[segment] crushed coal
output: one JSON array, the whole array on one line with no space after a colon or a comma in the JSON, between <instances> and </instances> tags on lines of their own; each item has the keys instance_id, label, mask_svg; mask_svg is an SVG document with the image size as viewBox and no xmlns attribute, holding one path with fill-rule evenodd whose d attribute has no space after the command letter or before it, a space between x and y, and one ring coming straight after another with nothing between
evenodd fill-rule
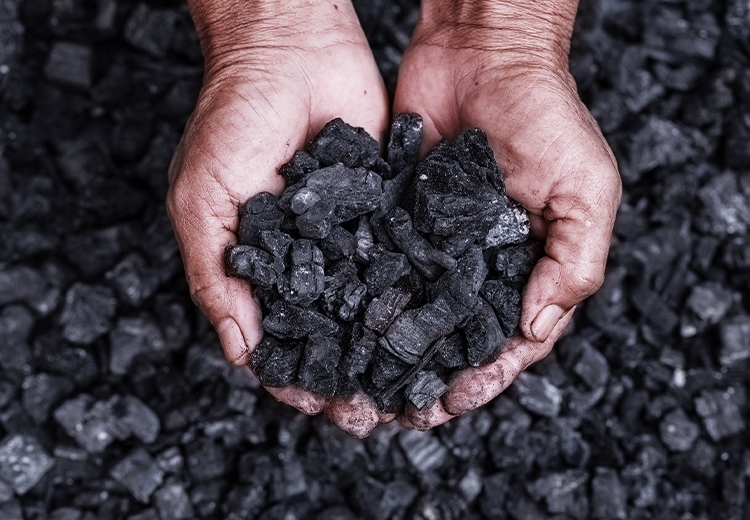
<instances>
[{"instance_id":1,"label":"crushed coal","mask_svg":"<svg viewBox=\"0 0 750 520\"><path fill-rule=\"evenodd\" d=\"M487 405L425 433L407 432L394 423L378 427L367 440L351 439L323 417L306 417L272 398L245 369L227 365L213 330L192 305L173 234L163 209L169 162L201 87L202 66L198 42L183 1L0 0L0 518L7 520L324 519L626 519L737 520L750 517L747 386L750 381L750 237L750 170L750 11L745 0L629 0L581 2L569 62L582 99L595 116L617 158L625 185L602 290L579 307L564 338L511 389ZM402 383L428 404L436 376L468 365L465 334L450 332L426 365L408 365L377 342L396 319L432 295L417 267L362 303L349 267L368 264L384 251L397 252L385 217L399 207L412 179L395 174L412 167L419 136L406 126L390 137L403 145L379 162L368 146L348 148L353 167L373 170L382 178L380 206L353 226L329 216L330 234L324 239L309 238L325 257L343 263L331 274L324 268L323 306L313 316L294 303L276 310L301 317L299 329L280 328L282 339L255 350L291 372L278 371L280 387L295 378L310 332L327 326L330 337L352 336L341 348L336 392L345 395L378 364L377 385ZM398 66L419 14L414 0L354 0L391 97L397 82ZM259 229L257 248L274 258L288 258L294 221L282 222L279 231ZM517 296L484 280L478 293L493 309L504 332L503 309L514 307ZM301 150L281 172L290 185L328 165ZM510 245L485 263L500 273L529 270L523 252ZM452 256L463 244L426 238L431 246ZM402 407L407 397L395 392L388 406ZM445 266L427 256L426 269Z\"/></svg>"},{"instance_id":2,"label":"crushed coal","mask_svg":"<svg viewBox=\"0 0 750 520\"><path fill-rule=\"evenodd\" d=\"M518 325L521 308L520 289L543 252L541 246L529 240L529 219L522 207L507 196L501 172L483 131L469 128L451 143L442 142L421 161L417 160L423 121L418 114L395 114L385 160L380 157L377 142L361 128L354 128L338 118L329 122L309 144L280 169L288 184L279 198L263 191L246 202L240 219L239 244L226 247L224 255L227 275L247 279L256 289L263 307L265 339L251 358L251 369L266 386L295 385L322 396L350 395L360 389L373 396L381 411L398 412L407 401L421 411L433 405L448 388L447 382L455 368L485 365L495 360ZM375 220L386 235L374 233L360 249L356 234ZM386 185L398 179L405 192L386 193Z\"/></svg>"}]
</instances>

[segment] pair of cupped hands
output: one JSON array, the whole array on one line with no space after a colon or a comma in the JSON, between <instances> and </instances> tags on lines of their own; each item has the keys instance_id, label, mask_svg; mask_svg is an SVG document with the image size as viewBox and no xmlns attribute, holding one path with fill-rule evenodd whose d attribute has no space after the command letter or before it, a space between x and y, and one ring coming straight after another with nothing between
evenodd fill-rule
<instances>
[{"instance_id":1,"label":"pair of cupped hands","mask_svg":"<svg viewBox=\"0 0 750 520\"><path fill-rule=\"evenodd\" d=\"M393 107L350 0L266 0L247 4L238 0L189 0L205 57L204 87L171 166L167 207L182 253L191 296L216 329L228 362L243 366L262 337L261 310L248 283L224 274L223 253L225 246L235 243L241 206L252 196L265 190L280 195L285 184L277 169L334 117L363 128L385 144L391 112L416 112L424 118L422 152L472 126L484 129L504 173L508 194L528 209L534 238L545 241L545 255L535 267L524 293L520 335L513 336L495 363L458 372L449 383L449 390L431 408L421 412L409 404L402 415L379 413L371 397L361 393L349 398L323 398L293 386L266 389L278 399L309 415L323 412L343 430L357 437L367 436L377 424L397 419L404 427L425 430L482 405L504 391L525 368L546 356L568 323L577 304L601 286L615 216L622 190L616 162L598 127L577 94L575 83L568 71L568 53L578 0L498 1L424 0L415 32L401 64Z\"/></svg>"}]
</instances>

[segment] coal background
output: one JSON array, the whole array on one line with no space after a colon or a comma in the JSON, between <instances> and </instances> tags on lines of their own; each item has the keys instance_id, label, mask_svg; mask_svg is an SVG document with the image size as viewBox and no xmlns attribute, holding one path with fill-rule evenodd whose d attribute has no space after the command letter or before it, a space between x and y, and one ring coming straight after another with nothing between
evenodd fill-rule
<instances>
[{"instance_id":1,"label":"coal background","mask_svg":"<svg viewBox=\"0 0 750 520\"><path fill-rule=\"evenodd\" d=\"M185 5L175 2L0 0L0 513L0 518L57 520L230 518L419 519L471 518L738 519L750 517L746 480L750 473L747 391L750 350L750 51L750 10L745 0L589 1L580 7L570 64L583 98L600 123L619 160L625 186L604 288L584 305L553 354L520 377L510 391L487 406L425 434L385 425L364 442L347 437L322 417L309 418L273 401L245 371L226 366L211 328L190 303L178 252L163 208L167 166L201 84L201 56ZM398 64L417 15L415 2L356 2L387 85L393 90Z\"/></svg>"}]
</instances>

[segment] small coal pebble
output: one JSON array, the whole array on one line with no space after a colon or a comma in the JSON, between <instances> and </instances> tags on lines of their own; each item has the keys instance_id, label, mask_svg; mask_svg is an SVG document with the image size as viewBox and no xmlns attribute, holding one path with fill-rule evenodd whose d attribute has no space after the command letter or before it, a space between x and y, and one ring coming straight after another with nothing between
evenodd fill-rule
<instances>
[{"instance_id":1,"label":"small coal pebble","mask_svg":"<svg viewBox=\"0 0 750 520\"><path fill-rule=\"evenodd\" d=\"M484 133L476 128L465 131L453 143L441 142L421 163L417 161L423 122L417 114L396 114L385 159L380 157L377 142L361 128L354 128L338 118L328 123L304 151L299 151L280 170L288 186L279 198L263 192L247 201L240 219L239 243L225 248L226 273L253 283L263 306L265 338L250 357L250 365L262 384L275 387L293 384L323 396L349 396L361 388L375 397L381 411L400 411L408 400L420 411L431 407L447 389L449 374L468 365L480 366L494 361L518 326L521 307L520 290L541 254L541 246L528 240L529 220L524 210L506 195L502 174Z\"/></svg>"}]
</instances>

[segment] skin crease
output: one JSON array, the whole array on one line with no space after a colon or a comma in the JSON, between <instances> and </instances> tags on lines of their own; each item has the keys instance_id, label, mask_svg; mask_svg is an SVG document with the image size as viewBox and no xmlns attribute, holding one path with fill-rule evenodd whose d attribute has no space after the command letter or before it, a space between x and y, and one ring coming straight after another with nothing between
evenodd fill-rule
<instances>
[{"instance_id":1,"label":"skin crease","mask_svg":"<svg viewBox=\"0 0 750 520\"><path fill-rule=\"evenodd\" d=\"M577 2L569 0L538 0L531 9L526 3L477 1L463 3L428 0L423 2L420 19L400 69L394 110L421 113L425 126L423 153L443 138L452 139L467 127L483 127L505 173L508 194L528 208L535 238L546 240L546 257L539 262L525 291L521 325L523 335L513 337L497 361L487 366L462 370L449 381L449 391L430 409L420 413L410 405L402 416L377 413L372 398L363 394L327 400L293 386L269 390L276 398L310 415L324 411L335 424L355 437L366 437L377 424L397 419L403 426L426 430L485 403L503 391L523 369L547 355L573 314L574 306L601 285L612 228L621 193L616 163L596 124L577 96L573 79L567 71L567 51ZM350 2L256 2L256 20L231 15L249 10L239 1L195 0L189 2L207 61L204 88L170 168L170 190L166 204L180 246L193 299L216 328L228 361L243 366L262 336L259 306L246 282L224 276L222 251L236 240L240 206L260 190L281 194L284 180L275 172L334 116L366 129L382 143L389 117L388 96ZM474 20L491 20L496 26L477 25ZM307 32L295 32L300 20Z\"/></svg>"}]
</instances>

